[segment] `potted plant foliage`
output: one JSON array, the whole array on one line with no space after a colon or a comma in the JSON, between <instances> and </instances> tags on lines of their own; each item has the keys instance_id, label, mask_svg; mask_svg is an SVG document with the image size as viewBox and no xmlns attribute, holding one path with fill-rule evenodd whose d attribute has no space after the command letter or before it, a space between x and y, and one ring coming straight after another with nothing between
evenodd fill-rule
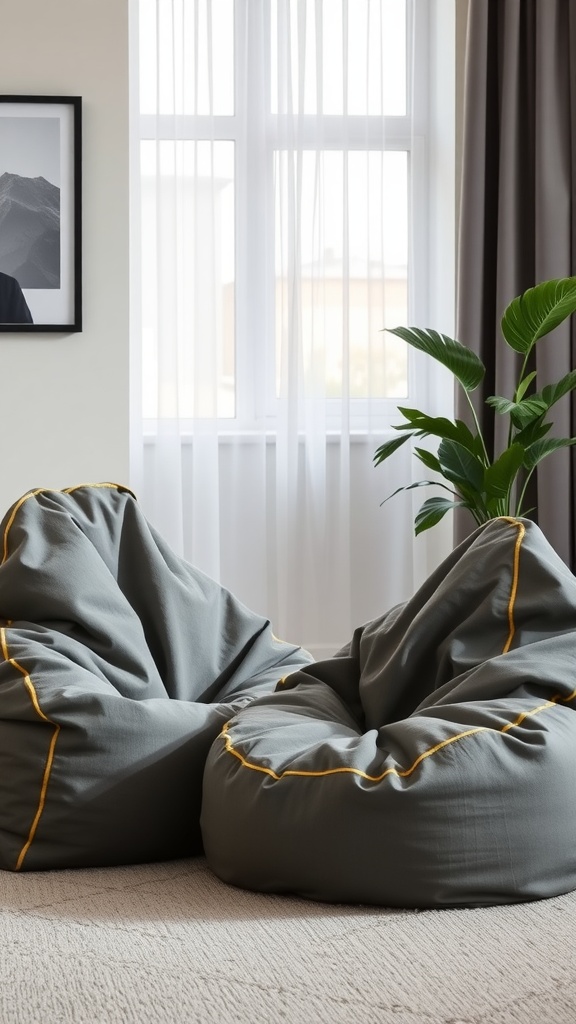
<instances>
[{"instance_id":1,"label":"potted plant foliage","mask_svg":"<svg viewBox=\"0 0 576 1024\"><path fill-rule=\"evenodd\" d=\"M522 357L521 367L514 393L511 397L491 396L485 400L495 417L504 417L507 423L507 445L491 459L470 395L483 381L485 367L476 354L453 338L429 329L399 327L390 331L415 348L424 352L448 368L463 391L470 408L470 427L463 420L429 416L417 409L397 407L404 421L393 428L399 433L375 451L374 462L378 466L410 439L430 436L438 439L436 454L426 448L415 446L414 453L427 469L434 471L441 479L420 481L398 488L389 498L404 490L426 486L439 486L451 496L434 496L425 500L415 518L415 533L419 534L437 524L454 507L468 509L478 525L501 516L524 517L534 510L525 507L528 484L538 464L556 450L576 443L576 437L551 438L547 436L553 425L550 410L563 396L576 389L576 370L572 370L555 383L548 383L538 391L537 372L529 369L535 344L576 311L576 276L539 283L514 299L505 310L501 322L503 340Z\"/></svg>"}]
</instances>

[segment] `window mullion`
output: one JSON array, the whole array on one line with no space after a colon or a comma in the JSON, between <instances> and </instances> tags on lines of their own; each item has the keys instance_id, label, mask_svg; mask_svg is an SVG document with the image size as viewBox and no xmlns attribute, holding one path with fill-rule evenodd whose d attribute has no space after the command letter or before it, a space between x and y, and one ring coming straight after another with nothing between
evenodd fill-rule
<instances>
[{"instance_id":1,"label":"window mullion","mask_svg":"<svg viewBox=\"0 0 576 1024\"><path fill-rule=\"evenodd\" d=\"M140 139L145 140L170 140L179 139L225 141L233 139L236 133L236 117L223 115L207 116L161 114L157 115L143 114L140 117Z\"/></svg>"},{"instance_id":2,"label":"window mullion","mask_svg":"<svg viewBox=\"0 0 576 1024\"><path fill-rule=\"evenodd\" d=\"M336 115L316 115L300 116L298 122L298 140L303 149L318 149L318 139L322 140L322 150L360 150L409 149L412 130L411 119L407 117L382 117L374 115L353 115L345 117ZM290 137L288 117L280 115L271 115L268 120L267 133L272 150L279 147L279 140Z\"/></svg>"},{"instance_id":3,"label":"window mullion","mask_svg":"<svg viewBox=\"0 0 576 1024\"><path fill-rule=\"evenodd\" d=\"M236 51L235 106L237 128L236 141L236 407L238 423L250 428L264 416L265 393L264 376L271 361L270 352L273 347L274 317L273 305L274 285L274 257L271 227L273 219L272 176L272 157L267 138L267 123L270 106L269 13L267 4L255 4L249 0L237 0L235 33Z\"/></svg>"}]
</instances>

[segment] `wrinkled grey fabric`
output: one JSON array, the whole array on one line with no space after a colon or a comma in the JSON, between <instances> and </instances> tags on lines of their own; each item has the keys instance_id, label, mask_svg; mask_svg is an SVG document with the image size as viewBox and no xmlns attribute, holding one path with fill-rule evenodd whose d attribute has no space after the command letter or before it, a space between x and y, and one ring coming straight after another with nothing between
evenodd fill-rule
<instances>
[{"instance_id":1,"label":"wrinkled grey fabric","mask_svg":"<svg viewBox=\"0 0 576 1024\"><path fill-rule=\"evenodd\" d=\"M576 888L576 580L532 522L498 519L477 530L449 556L410 601L356 631L349 645L331 660L307 666L233 718L214 743L206 764L201 822L208 864L223 880L255 890L299 893L316 899L409 907L493 904L548 897Z\"/></svg>"},{"instance_id":2,"label":"wrinkled grey fabric","mask_svg":"<svg viewBox=\"0 0 576 1024\"><path fill-rule=\"evenodd\" d=\"M188 855L201 851L199 820L203 766L211 743L227 720L256 695L271 691L284 674L312 661L307 652L274 638L269 621L250 611L222 587L174 555L145 520L131 492L115 485L88 485L64 491L41 490L26 496L6 515L0 528L0 634L0 868L31 869L126 863Z\"/></svg>"}]
</instances>

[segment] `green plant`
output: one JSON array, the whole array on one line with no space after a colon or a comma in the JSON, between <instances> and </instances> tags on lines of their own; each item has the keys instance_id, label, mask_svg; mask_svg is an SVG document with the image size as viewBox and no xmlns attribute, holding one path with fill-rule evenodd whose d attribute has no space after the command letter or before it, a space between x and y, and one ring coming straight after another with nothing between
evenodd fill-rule
<instances>
[{"instance_id":1,"label":"green plant","mask_svg":"<svg viewBox=\"0 0 576 1024\"><path fill-rule=\"evenodd\" d=\"M539 463L556 450L576 443L576 437L546 438L553 425L547 414L558 400L576 388L576 370L572 370L557 382L536 390L536 371L528 369L535 343L576 311L576 276L540 283L514 299L502 314L501 329L505 342L523 358L517 384L512 398L492 396L485 400L495 416L506 417L508 424L507 445L492 461L470 395L482 383L486 369L476 354L454 339L430 329L398 327L390 331L447 367L463 390L470 408L472 429L463 420L429 416L416 409L397 407L405 421L393 428L400 434L382 444L374 454L375 466L383 462L411 438L432 436L439 439L436 455L423 447L414 447L414 454L427 467L445 480L422 480L397 489L389 498L404 490L433 485L448 491L452 497L431 497L424 502L415 518L415 534L420 533L438 523L450 509L467 508L478 525L501 516L523 517L534 510L524 508L528 483Z\"/></svg>"}]
</instances>

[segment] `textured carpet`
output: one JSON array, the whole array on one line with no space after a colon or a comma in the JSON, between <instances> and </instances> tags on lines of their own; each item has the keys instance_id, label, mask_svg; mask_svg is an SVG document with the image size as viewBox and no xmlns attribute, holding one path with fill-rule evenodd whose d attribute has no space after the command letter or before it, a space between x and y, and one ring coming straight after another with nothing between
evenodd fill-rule
<instances>
[{"instance_id":1,"label":"textured carpet","mask_svg":"<svg viewBox=\"0 0 576 1024\"><path fill-rule=\"evenodd\" d=\"M367 1021L388 1024L573 1024L576 1019L576 893L536 903L496 908L415 912L311 903L298 899L254 894L226 887L209 873L203 859L121 868L21 874L0 873L0 1024L124 1024L257 1022L261 1024L342 1024Z\"/></svg>"}]
</instances>

